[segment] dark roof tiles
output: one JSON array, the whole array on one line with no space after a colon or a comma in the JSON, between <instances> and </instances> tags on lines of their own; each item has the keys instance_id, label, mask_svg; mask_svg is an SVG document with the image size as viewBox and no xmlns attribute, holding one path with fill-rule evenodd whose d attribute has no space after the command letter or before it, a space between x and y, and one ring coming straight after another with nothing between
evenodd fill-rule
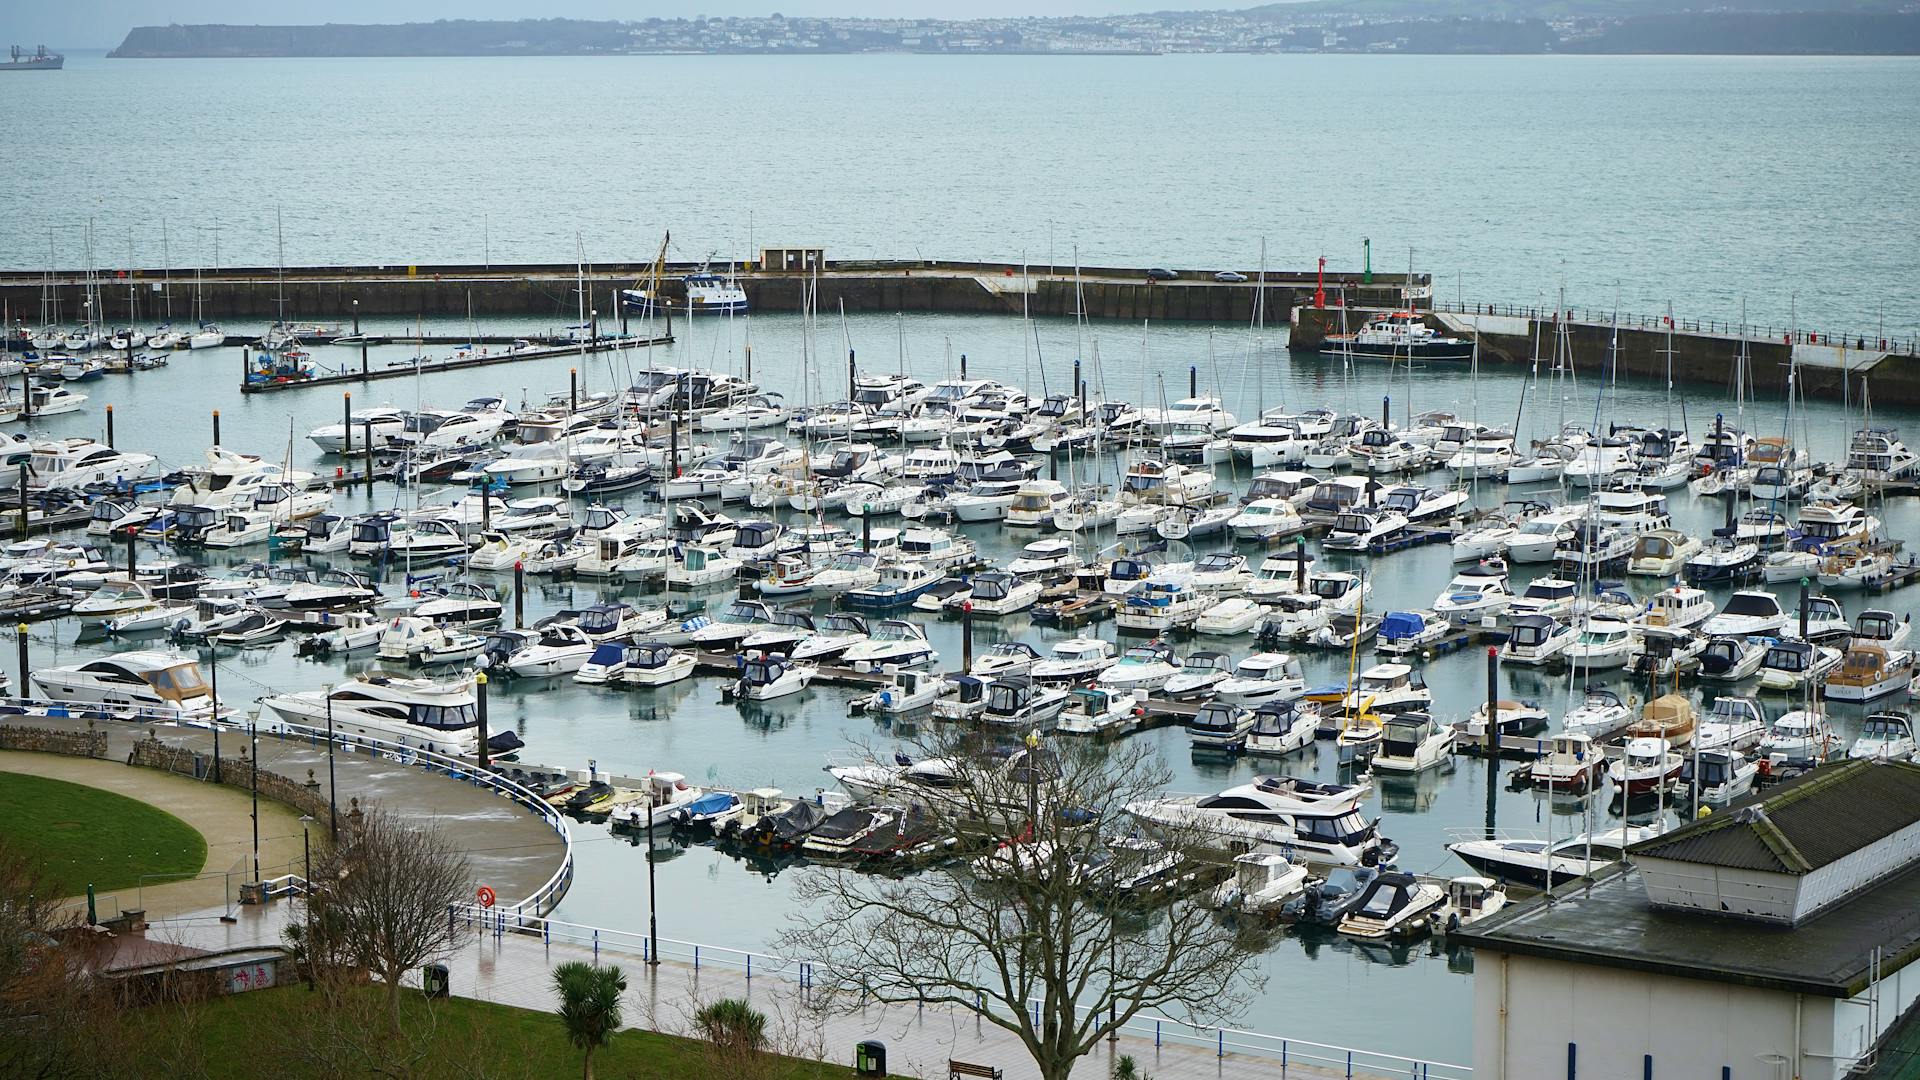
<instances>
[{"instance_id":1,"label":"dark roof tiles","mask_svg":"<svg viewBox=\"0 0 1920 1080\"><path fill-rule=\"evenodd\" d=\"M1877 762L1861 760L1841 763L1816 770L1767 792L1737 801L1725 810L1629 848L1629 854L1731 868L1804 875L1920 821L1920 767L1906 762Z\"/></svg>"}]
</instances>

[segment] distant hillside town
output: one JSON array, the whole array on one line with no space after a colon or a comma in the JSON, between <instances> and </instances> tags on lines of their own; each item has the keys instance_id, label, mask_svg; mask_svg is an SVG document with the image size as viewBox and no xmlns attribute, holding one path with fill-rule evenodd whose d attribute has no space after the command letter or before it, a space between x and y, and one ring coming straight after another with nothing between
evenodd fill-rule
<instances>
[{"instance_id":1,"label":"distant hillside town","mask_svg":"<svg viewBox=\"0 0 1920 1080\"><path fill-rule=\"evenodd\" d=\"M1920 12L1898 10L1743 11L1729 7L1622 15L1558 4L1549 9L1492 5L1481 13L1466 13L1446 2L1344 3L1279 4L1237 11L1162 12L1101 17L942 19L735 17L651 18L629 22L553 19L510 21L448 20L411 24L286 26L176 25L135 27L111 57L697 54L793 55L871 53L971 54L1378 53L1527 54L1554 53L1920 54Z\"/></svg>"}]
</instances>

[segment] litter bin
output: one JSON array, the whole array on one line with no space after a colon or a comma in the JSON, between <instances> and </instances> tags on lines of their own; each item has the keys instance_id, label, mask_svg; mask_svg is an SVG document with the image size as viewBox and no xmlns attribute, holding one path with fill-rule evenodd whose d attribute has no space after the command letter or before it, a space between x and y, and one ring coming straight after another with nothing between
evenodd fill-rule
<instances>
[{"instance_id":1,"label":"litter bin","mask_svg":"<svg viewBox=\"0 0 1920 1080\"><path fill-rule=\"evenodd\" d=\"M450 993L449 967L443 963L433 963L425 966L422 971L422 990L427 998L447 998Z\"/></svg>"},{"instance_id":2,"label":"litter bin","mask_svg":"<svg viewBox=\"0 0 1920 1080\"><path fill-rule=\"evenodd\" d=\"M884 1042L870 1040L857 1043L854 1070L857 1076L883 1077L887 1076L886 1063L886 1048Z\"/></svg>"}]
</instances>

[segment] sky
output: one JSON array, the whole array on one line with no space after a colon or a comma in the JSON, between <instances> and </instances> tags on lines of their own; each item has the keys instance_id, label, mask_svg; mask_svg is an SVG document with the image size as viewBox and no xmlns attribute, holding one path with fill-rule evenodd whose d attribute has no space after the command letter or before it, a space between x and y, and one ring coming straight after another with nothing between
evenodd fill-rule
<instances>
[{"instance_id":1,"label":"sky","mask_svg":"<svg viewBox=\"0 0 1920 1080\"><path fill-rule=\"evenodd\" d=\"M0 36L24 45L45 44L53 48L108 48L117 45L132 26L205 23L274 24L415 22L445 18L510 19L529 17L567 17L597 19L630 19L689 16L840 15L895 17L987 17L1017 15L1091 15L1177 9L1201 9L1253 5L1232 0L1007 0L705 0L697 5L651 0L475 0L285 0L265 8L256 0L46 0L15 4L0 23Z\"/></svg>"}]
</instances>

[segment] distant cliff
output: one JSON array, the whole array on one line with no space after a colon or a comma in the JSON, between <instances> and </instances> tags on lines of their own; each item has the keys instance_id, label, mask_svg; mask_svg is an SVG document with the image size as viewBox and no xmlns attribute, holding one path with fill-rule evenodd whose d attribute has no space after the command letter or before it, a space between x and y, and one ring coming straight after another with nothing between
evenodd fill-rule
<instances>
[{"instance_id":1,"label":"distant cliff","mask_svg":"<svg viewBox=\"0 0 1920 1080\"><path fill-rule=\"evenodd\" d=\"M548 18L511 22L462 20L383 25L332 24L296 26L182 25L135 27L109 57L127 58L541 55L627 52L629 37L623 23Z\"/></svg>"}]
</instances>

